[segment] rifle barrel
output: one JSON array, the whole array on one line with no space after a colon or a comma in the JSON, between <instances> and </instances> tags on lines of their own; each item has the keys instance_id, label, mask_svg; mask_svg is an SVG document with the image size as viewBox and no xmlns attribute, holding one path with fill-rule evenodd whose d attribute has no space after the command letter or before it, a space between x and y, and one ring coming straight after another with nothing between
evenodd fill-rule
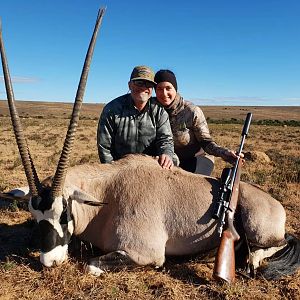
<instances>
[{"instance_id":1,"label":"rifle barrel","mask_svg":"<svg viewBox=\"0 0 300 300\"><path fill-rule=\"evenodd\" d=\"M244 125L242 131L242 135L241 133L242 138L238 152L238 155L240 155L242 151L244 144L245 138L247 137L251 121L252 117L252 113L248 112L250 113L247 113L246 119L244 123ZM237 162L238 164L238 161Z\"/></svg>"},{"instance_id":2,"label":"rifle barrel","mask_svg":"<svg viewBox=\"0 0 300 300\"><path fill-rule=\"evenodd\" d=\"M242 132L242 136L243 135L247 136L249 129L252 118L252 113L248 112L250 113L247 113L246 120L245 120Z\"/></svg>"}]
</instances>

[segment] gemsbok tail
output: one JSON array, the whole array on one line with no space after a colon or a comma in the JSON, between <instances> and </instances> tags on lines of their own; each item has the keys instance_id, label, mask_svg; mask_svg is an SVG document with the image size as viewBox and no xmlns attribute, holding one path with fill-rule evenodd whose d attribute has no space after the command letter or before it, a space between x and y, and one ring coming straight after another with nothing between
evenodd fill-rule
<instances>
[{"instance_id":1,"label":"gemsbok tail","mask_svg":"<svg viewBox=\"0 0 300 300\"><path fill-rule=\"evenodd\" d=\"M292 235L287 234L285 238L286 238L287 245L282 249L277 252L271 257L268 259L268 263L266 266L259 268L258 272L262 276L267 279L273 280L277 280L283 276L290 275L296 273L300 266L300 240Z\"/></svg>"}]
</instances>

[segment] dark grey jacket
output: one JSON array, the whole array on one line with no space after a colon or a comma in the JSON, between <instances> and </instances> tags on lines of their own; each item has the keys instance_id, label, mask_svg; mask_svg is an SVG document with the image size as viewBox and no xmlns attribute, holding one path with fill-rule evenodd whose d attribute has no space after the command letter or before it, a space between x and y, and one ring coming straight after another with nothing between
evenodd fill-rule
<instances>
[{"instance_id":1,"label":"dark grey jacket","mask_svg":"<svg viewBox=\"0 0 300 300\"><path fill-rule=\"evenodd\" d=\"M150 98L146 106L141 112L136 109L130 94L126 94L109 102L104 108L100 117L97 134L97 143L99 156L101 163L108 163L121 158L126 154L135 153L142 153L153 156L157 156L163 154L168 154L173 160L174 152L174 147L172 133L167 112L162 108L154 98Z\"/></svg>"}]
</instances>

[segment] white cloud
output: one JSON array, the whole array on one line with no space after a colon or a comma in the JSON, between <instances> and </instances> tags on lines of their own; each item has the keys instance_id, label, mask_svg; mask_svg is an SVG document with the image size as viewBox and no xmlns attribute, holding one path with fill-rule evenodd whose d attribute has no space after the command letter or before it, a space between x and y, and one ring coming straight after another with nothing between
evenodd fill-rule
<instances>
[{"instance_id":1,"label":"white cloud","mask_svg":"<svg viewBox=\"0 0 300 300\"><path fill-rule=\"evenodd\" d=\"M300 98L272 98L260 97L242 96L238 97L234 97L224 97L202 98L196 98L189 100L198 105L227 106L300 106Z\"/></svg>"},{"instance_id":2,"label":"white cloud","mask_svg":"<svg viewBox=\"0 0 300 300\"><path fill-rule=\"evenodd\" d=\"M287 98L285 100L289 103L291 104L289 105L300 106L300 98Z\"/></svg>"},{"instance_id":3,"label":"white cloud","mask_svg":"<svg viewBox=\"0 0 300 300\"><path fill-rule=\"evenodd\" d=\"M27 77L17 76L13 76L15 77L11 77L11 81L15 83L34 83L39 81L39 79L34 77ZM4 81L4 77L2 76L0 76L0 81Z\"/></svg>"}]
</instances>

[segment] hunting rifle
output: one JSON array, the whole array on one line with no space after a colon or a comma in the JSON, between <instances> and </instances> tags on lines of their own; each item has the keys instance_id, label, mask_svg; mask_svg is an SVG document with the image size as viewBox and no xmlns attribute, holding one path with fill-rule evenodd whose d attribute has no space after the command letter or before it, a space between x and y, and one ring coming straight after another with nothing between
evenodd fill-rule
<instances>
[{"instance_id":1,"label":"hunting rifle","mask_svg":"<svg viewBox=\"0 0 300 300\"><path fill-rule=\"evenodd\" d=\"M252 117L252 113L248 113L242 131L242 137L239 149L237 153L238 157L233 168L225 168L222 173L218 200L215 205L212 217L217 220L220 220L218 231L221 237L221 241L216 256L213 274L214 278L224 280L229 283L233 282L235 279L235 261L234 242L240 239L240 237L235 228L233 223L234 219L234 216L237 205L239 189L240 175L242 164L241 154L246 136L247 136ZM226 223L227 227L224 231L223 228Z\"/></svg>"}]
</instances>

